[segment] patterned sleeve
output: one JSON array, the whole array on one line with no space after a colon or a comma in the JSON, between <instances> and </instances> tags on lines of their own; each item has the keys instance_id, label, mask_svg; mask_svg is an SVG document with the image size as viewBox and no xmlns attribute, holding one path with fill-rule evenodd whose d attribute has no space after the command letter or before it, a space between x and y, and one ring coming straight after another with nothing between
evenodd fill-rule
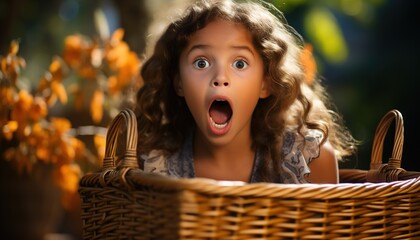
<instances>
[{"instance_id":1,"label":"patterned sleeve","mask_svg":"<svg viewBox=\"0 0 420 240\"><path fill-rule=\"evenodd\" d=\"M281 167L283 172L282 175L282 182L287 183L307 183L307 178L310 174L309 163L315 158L319 157L320 151L320 145L323 135L321 131L318 130L308 129L304 137L300 135L296 132L291 131L286 133L284 140L283 151L285 157Z\"/></svg>"},{"instance_id":2,"label":"patterned sleeve","mask_svg":"<svg viewBox=\"0 0 420 240\"><path fill-rule=\"evenodd\" d=\"M143 169L146 172L151 172L158 173L164 175L168 175L168 171L167 166L164 155L162 154L158 151L154 150L155 151L151 151L148 155L141 155L140 158L142 163Z\"/></svg>"}]
</instances>

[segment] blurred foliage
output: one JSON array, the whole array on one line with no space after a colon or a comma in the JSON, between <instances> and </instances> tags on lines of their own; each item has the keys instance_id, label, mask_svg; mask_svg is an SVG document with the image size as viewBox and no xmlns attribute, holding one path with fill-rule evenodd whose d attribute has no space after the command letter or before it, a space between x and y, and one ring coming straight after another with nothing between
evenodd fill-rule
<instances>
[{"instance_id":1,"label":"blurred foliage","mask_svg":"<svg viewBox=\"0 0 420 240\"><path fill-rule=\"evenodd\" d=\"M345 62L348 56L348 44L342 31L343 27L337 19L338 15L350 17L362 25L370 25L375 18L376 9L385 4L385 0L325 0L321 1L299 0L266 0L287 15L292 15L296 12L302 11L304 13L298 16L302 19L302 31L297 31L305 36L306 41L313 43L314 47L324 60L332 64L339 64Z\"/></svg>"},{"instance_id":2,"label":"blurred foliage","mask_svg":"<svg viewBox=\"0 0 420 240\"><path fill-rule=\"evenodd\" d=\"M265 0L275 5L283 12L289 24L301 34L305 41L313 45L313 52L318 69L318 75L322 78L346 124L357 139L362 140L358 155L346 162L341 163L342 167L368 169L374 132L378 122L387 111L395 108L402 112L405 122L405 140L402 165L405 169L420 171L420 167L415 161L417 136L419 132L417 124L420 108L414 107L412 103L417 102L417 91L413 84L420 76L418 69L420 61L419 33L415 30L420 19L416 12L420 5L418 1L412 0L401 1L395 0L322 0L318 1L300 0ZM384 147L384 163L390 155L393 143L393 129L391 125Z\"/></svg>"},{"instance_id":3,"label":"blurred foliage","mask_svg":"<svg viewBox=\"0 0 420 240\"><path fill-rule=\"evenodd\" d=\"M0 143L3 147L0 152L1 158L8 161L14 165L19 173L31 173L32 166L38 162L54 165L55 182L64 192L63 206L68 207L73 196L69 196L77 193L79 179L84 172L94 170L99 168L104 155L105 135L106 130L101 131L101 126L106 126L107 122L102 121L105 113L108 119L112 119L129 100L133 103L134 94L141 85L142 81L139 75L140 61L136 53L132 52L127 43L122 40L124 33L123 29L117 29L110 38L102 41L95 41L85 36L79 34L67 36L62 56L57 55L53 58L48 70L40 79L36 88L27 87L21 75L21 70L26 67L26 61L18 55L19 45L17 41L12 41L7 55L0 57ZM48 110L54 106L58 108L64 108L66 112L80 113L87 109L91 119L91 125L73 128L71 120L63 116L56 116ZM88 149L83 141L78 139L78 135L94 135L94 149ZM72 75L76 80L66 87L63 82ZM70 106L68 104L68 91L71 95L73 100Z\"/></svg>"}]
</instances>

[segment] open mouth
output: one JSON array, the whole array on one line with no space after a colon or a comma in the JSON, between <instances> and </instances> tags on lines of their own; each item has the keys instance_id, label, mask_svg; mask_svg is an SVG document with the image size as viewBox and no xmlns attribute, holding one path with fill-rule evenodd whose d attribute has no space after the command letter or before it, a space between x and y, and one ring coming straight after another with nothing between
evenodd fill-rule
<instances>
[{"instance_id":1,"label":"open mouth","mask_svg":"<svg viewBox=\"0 0 420 240\"><path fill-rule=\"evenodd\" d=\"M228 101L223 99L217 99L212 102L212 103L209 110L210 119L213 126L218 129L222 129L226 127L228 124L232 116L232 109Z\"/></svg>"}]
</instances>

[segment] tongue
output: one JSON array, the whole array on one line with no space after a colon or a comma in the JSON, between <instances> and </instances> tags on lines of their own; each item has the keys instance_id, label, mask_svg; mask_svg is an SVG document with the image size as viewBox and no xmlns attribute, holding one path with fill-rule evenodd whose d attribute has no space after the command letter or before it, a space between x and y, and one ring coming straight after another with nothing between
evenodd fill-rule
<instances>
[{"instance_id":1,"label":"tongue","mask_svg":"<svg viewBox=\"0 0 420 240\"><path fill-rule=\"evenodd\" d=\"M229 120L231 113L230 107L227 105L213 104L213 105L210 109L210 116L213 120L215 123L220 124L226 123Z\"/></svg>"}]
</instances>

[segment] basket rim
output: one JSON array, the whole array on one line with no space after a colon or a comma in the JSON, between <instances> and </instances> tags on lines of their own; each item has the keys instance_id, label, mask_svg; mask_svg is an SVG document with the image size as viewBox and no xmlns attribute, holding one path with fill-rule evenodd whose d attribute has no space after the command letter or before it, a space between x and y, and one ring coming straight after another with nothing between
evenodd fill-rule
<instances>
[{"instance_id":1,"label":"basket rim","mask_svg":"<svg viewBox=\"0 0 420 240\"><path fill-rule=\"evenodd\" d=\"M119 188L124 187L134 191L140 187L150 187L164 191L173 191L177 192L186 191L193 191L200 194L209 195L217 195L231 197L252 197L259 198L268 197L272 198L317 199L343 199L354 198L359 199L388 198L399 195L406 194L420 194L420 177L404 180L400 180L391 182L369 183L371 182L357 183L321 184L315 183L291 184L261 182L259 183L250 183L239 181L234 181L216 180L204 178L181 178L166 176L156 173L151 173L136 169L130 169L124 168L118 169L108 170L106 175L103 171L85 175L80 182L80 188L86 187L99 186L105 184L109 187L114 186Z\"/></svg>"}]
</instances>

